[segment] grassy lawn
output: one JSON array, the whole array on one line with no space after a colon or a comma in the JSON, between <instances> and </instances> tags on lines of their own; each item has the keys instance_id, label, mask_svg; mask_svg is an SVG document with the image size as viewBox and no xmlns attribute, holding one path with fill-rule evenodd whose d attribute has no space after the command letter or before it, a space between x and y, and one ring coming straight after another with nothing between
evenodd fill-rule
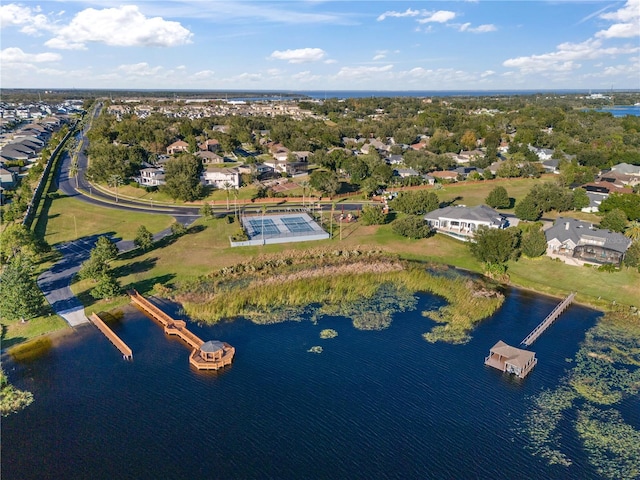
<instances>
[{"instance_id":1,"label":"grassy lawn","mask_svg":"<svg viewBox=\"0 0 640 480\"><path fill-rule=\"evenodd\" d=\"M169 227L175 220L170 216L132 212L90 205L69 197L61 197L54 200L48 213L46 228L45 240L52 246L60 242L68 241L86 236L111 233L120 238L130 240L135 237L137 229L142 225L146 226L151 232L157 232Z\"/></svg>"},{"instance_id":2,"label":"grassy lawn","mask_svg":"<svg viewBox=\"0 0 640 480\"><path fill-rule=\"evenodd\" d=\"M20 321L10 322L3 320L2 327L2 348L7 349L13 346L36 338L51 332L68 328L66 321L57 315L46 313L45 315L31 319L25 323L21 323Z\"/></svg>"},{"instance_id":3,"label":"grassy lawn","mask_svg":"<svg viewBox=\"0 0 640 480\"><path fill-rule=\"evenodd\" d=\"M485 199L491 191L498 186L503 186L507 191L510 198L514 198L516 202L524 198L534 184L550 181L555 181L556 177L552 174L542 175L539 179L529 178L496 179L489 181L463 182L448 184L436 192L441 200L447 202L455 200L457 204L461 204L469 206L475 206L485 203Z\"/></svg>"}]
</instances>

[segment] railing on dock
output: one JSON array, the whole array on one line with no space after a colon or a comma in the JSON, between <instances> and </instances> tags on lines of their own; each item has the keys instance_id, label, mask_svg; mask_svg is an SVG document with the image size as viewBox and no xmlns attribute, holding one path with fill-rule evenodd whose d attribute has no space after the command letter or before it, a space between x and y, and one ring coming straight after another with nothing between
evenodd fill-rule
<instances>
[{"instance_id":1,"label":"railing on dock","mask_svg":"<svg viewBox=\"0 0 640 480\"><path fill-rule=\"evenodd\" d=\"M131 348L126 345L96 313L93 313L90 318L90 319L96 326L120 351L123 355L125 359L132 360L132 352Z\"/></svg>"},{"instance_id":2,"label":"railing on dock","mask_svg":"<svg viewBox=\"0 0 640 480\"><path fill-rule=\"evenodd\" d=\"M574 292L567 296L564 300L555 307L553 311L522 340L521 345L529 346L536 341L539 336L559 317L574 300L576 293Z\"/></svg>"}]
</instances>

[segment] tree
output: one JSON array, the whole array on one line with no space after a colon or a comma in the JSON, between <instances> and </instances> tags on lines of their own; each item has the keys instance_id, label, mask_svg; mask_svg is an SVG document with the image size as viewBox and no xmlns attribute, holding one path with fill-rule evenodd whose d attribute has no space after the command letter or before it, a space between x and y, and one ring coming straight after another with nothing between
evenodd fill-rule
<instances>
[{"instance_id":1,"label":"tree","mask_svg":"<svg viewBox=\"0 0 640 480\"><path fill-rule=\"evenodd\" d=\"M501 186L497 186L492 190L486 198L485 201L486 204L493 208L509 208L511 204L511 201L505 188Z\"/></svg>"},{"instance_id":2,"label":"tree","mask_svg":"<svg viewBox=\"0 0 640 480\"><path fill-rule=\"evenodd\" d=\"M181 223L180 222L176 222L171 225L171 232L174 237L178 237L186 234L187 232L187 227Z\"/></svg>"},{"instance_id":3,"label":"tree","mask_svg":"<svg viewBox=\"0 0 640 480\"><path fill-rule=\"evenodd\" d=\"M109 266L107 262L101 261L97 256L92 256L84 262L83 262L78 272L78 276L82 279L90 279L96 282L101 278L101 276L109 270Z\"/></svg>"},{"instance_id":4,"label":"tree","mask_svg":"<svg viewBox=\"0 0 640 480\"><path fill-rule=\"evenodd\" d=\"M521 220L531 221L535 221L539 220L542 214L542 210L537 204L534 199L531 195L527 195L527 196L518 202L515 207L514 212L517 218Z\"/></svg>"},{"instance_id":5,"label":"tree","mask_svg":"<svg viewBox=\"0 0 640 480\"><path fill-rule=\"evenodd\" d=\"M104 235L99 237L94 248L93 248L91 252L91 256L103 262L107 263L117 258L119 252L116 244L110 239Z\"/></svg>"},{"instance_id":6,"label":"tree","mask_svg":"<svg viewBox=\"0 0 640 480\"><path fill-rule=\"evenodd\" d=\"M205 202L199 210L200 215L201 215L207 219L212 218L213 216L213 211L212 207L209 203Z\"/></svg>"},{"instance_id":7,"label":"tree","mask_svg":"<svg viewBox=\"0 0 640 480\"><path fill-rule=\"evenodd\" d=\"M118 187L123 184L123 180L124 181L122 176L118 174L113 174L109 176L108 181L108 185L111 187L115 189L115 198L116 204L118 201Z\"/></svg>"},{"instance_id":8,"label":"tree","mask_svg":"<svg viewBox=\"0 0 640 480\"><path fill-rule=\"evenodd\" d=\"M182 154L166 162L165 169L165 179L166 183L163 188L171 198L186 201L194 201L203 196L203 187L199 180L203 169L201 161L195 156L188 154Z\"/></svg>"},{"instance_id":9,"label":"tree","mask_svg":"<svg viewBox=\"0 0 640 480\"><path fill-rule=\"evenodd\" d=\"M71 165L69 171L69 176L75 178L76 188L78 188L78 180L79 168L77 162L77 160L74 160Z\"/></svg>"},{"instance_id":10,"label":"tree","mask_svg":"<svg viewBox=\"0 0 640 480\"><path fill-rule=\"evenodd\" d=\"M529 258L535 258L541 256L546 252L547 244L546 238L544 233L540 227L532 228L522 234L521 245L522 253Z\"/></svg>"},{"instance_id":11,"label":"tree","mask_svg":"<svg viewBox=\"0 0 640 480\"><path fill-rule=\"evenodd\" d=\"M630 245L625 254L624 259L624 265L631 267L640 267L640 241L636 240Z\"/></svg>"},{"instance_id":12,"label":"tree","mask_svg":"<svg viewBox=\"0 0 640 480\"><path fill-rule=\"evenodd\" d=\"M478 230L474 235L473 240L469 245L472 254L476 259L489 265L504 265L509 259L513 258L519 243L519 234L516 228L500 229L490 228L482 226Z\"/></svg>"},{"instance_id":13,"label":"tree","mask_svg":"<svg viewBox=\"0 0 640 480\"><path fill-rule=\"evenodd\" d=\"M111 272L107 271L100 277L97 284L90 292L91 296L97 299L109 299L119 295L123 291L118 281Z\"/></svg>"},{"instance_id":14,"label":"tree","mask_svg":"<svg viewBox=\"0 0 640 480\"><path fill-rule=\"evenodd\" d=\"M394 199L389 203L392 208L398 211L411 215L423 215L438 208L440 203L438 196L435 193L424 190L412 192L402 192Z\"/></svg>"},{"instance_id":15,"label":"tree","mask_svg":"<svg viewBox=\"0 0 640 480\"><path fill-rule=\"evenodd\" d=\"M136 235L134 239L134 245L144 251L150 250L153 246L154 241L152 233L143 225L138 228Z\"/></svg>"},{"instance_id":16,"label":"tree","mask_svg":"<svg viewBox=\"0 0 640 480\"><path fill-rule=\"evenodd\" d=\"M19 319L23 321L37 316L41 310L43 303L43 296L32 274L33 267L30 261L26 258L22 256L14 256L5 268L0 276L0 317L5 318L10 321Z\"/></svg>"},{"instance_id":17,"label":"tree","mask_svg":"<svg viewBox=\"0 0 640 480\"><path fill-rule=\"evenodd\" d=\"M600 223L600 228L607 229L616 232L622 233L626 229L627 223L627 217L624 211L620 209L613 209L605 214L602 219Z\"/></svg>"},{"instance_id":18,"label":"tree","mask_svg":"<svg viewBox=\"0 0 640 480\"><path fill-rule=\"evenodd\" d=\"M573 192L572 202L572 206L574 210L580 210L589 206L590 202L590 199L585 189L579 187L574 189Z\"/></svg>"},{"instance_id":19,"label":"tree","mask_svg":"<svg viewBox=\"0 0 640 480\"><path fill-rule=\"evenodd\" d=\"M32 259L38 255L43 249L46 244L42 244L35 238L34 233L21 224L14 223L6 226L0 237L0 263L5 263L12 257L16 255L21 255Z\"/></svg>"},{"instance_id":20,"label":"tree","mask_svg":"<svg viewBox=\"0 0 640 480\"><path fill-rule=\"evenodd\" d=\"M340 182L336 173L332 171L322 170L314 170L309 177L309 183L311 187L327 195L334 195L340 190Z\"/></svg>"},{"instance_id":21,"label":"tree","mask_svg":"<svg viewBox=\"0 0 640 480\"><path fill-rule=\"evenodd\" d=\"M603 201L599 207L599 211L605 213L615 209L619 209L625 212L628 220L640 220L640 195L632 193L626 194L612 193Z\"/></svg>"},{"instance_id":22,"label":"tree","mask_svg":"<svg viewBox=\"0 0 640 480\"><path fill-rule=\"evenodd\" d=\"M418 215L410 215L394 220L392 223L392 230L396 233L405 237L416 239L426 238L433 235L434 231L426 222L422 216Z\"/></svg>"},{"instance_id":23,"label":"tree","mask_svg":"<svg viewBox=\"0 0 640 480\"><path fill-rule=\"evenodd\" d=\"M230 207L229 202L230 204L230 191L233 186L233 185L230 181L225 181L223 184L223 188L226 192L226 197L227 211L228 211Z\"/></svg>"},{"instance_id":24,"label":"tree","mask_svg":"<svg viewBox=\"0 0 640 480\"><path fill-rule=\"evenodd\" d=\"M388 219L388 215L385 212L382 206L374 205L365 205L362 210L361 221L363 225L379 225L387 223Z\"/></svg>"},{"instance_id":25,"label":"tree","mask_svg":"<svg viewBox=\"0 0 640 480\"><path fill-rule=\"evenodd\" d=\"M640 221L632 221L626 228L624 232L624 235L631 239L632 241L636 242L640 241Z\"/></svg>"},{"instance_id":26,"label":"tree","mask_svg":"<svg viewBox=\"0 0 640 480\"><path fill-rule=\"evenodd\" d=\"M521 173L520 169L515 161L511 160L506 160L499 166L496 172L496 176L499 177L509 178L514 177L520 177Z\"/></svg>"},{"instance_id":27,"label":"tree","mask_svg":"<svg viewBox=\"0 0 640 480\"><path fill-rule=\"evenodd\" d=\"M477 140L475 133L471 130L467 130L462 136L460 140L460 143L462 147L469 151L473 150L475 148Z\"/></svg>"}]
</instances>

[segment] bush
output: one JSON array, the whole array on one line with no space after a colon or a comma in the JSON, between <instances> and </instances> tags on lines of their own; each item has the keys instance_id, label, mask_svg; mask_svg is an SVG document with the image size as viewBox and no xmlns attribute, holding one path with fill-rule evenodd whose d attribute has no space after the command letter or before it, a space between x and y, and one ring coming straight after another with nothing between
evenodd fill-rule
<instances>
[{"instance_id":1,"label":"bush","mask_svg":"<svg viewBox=\"0 0 640 480\"><path fill-rule=\"evenodd\" d=\"M428 225L422 216L416 215L411 215L395 220L392 224L392 230L396 233L405 237L416 239L426 238L430 236L434 233L433 229Z\"/></svg>"},{"instance_id":2,"label":"bush","mask_svg":"<svg viewBox=\"0 0 640 480\"><path fill-rule=\"evenodd\" d=\"M509 208L511 204L511 201L505 188L501 186L497 186L492 190L486 198L485 201L487 205L493 208Z\"/></svg>"},{"instance_id":3,"label":"bush","mask_svg":"<svg viewBox=\"0 0 640 480\"><path fill-rule=\"evenodd\" d=\"M361 218L363 225L379 225L384 224L388 222L388 214L384 210L382 206L372 205L367 205L363 207Z\"/></svg>"}]
</instances>

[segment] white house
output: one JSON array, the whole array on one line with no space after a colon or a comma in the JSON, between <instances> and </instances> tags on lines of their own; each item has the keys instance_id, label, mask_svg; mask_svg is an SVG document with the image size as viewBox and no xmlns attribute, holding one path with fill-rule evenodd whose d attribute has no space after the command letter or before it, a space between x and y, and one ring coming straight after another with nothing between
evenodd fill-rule
<instances>
[{"instance_id":1,"label":"white house","mask_svg":"<svg viewBox=\"0 0 640 480\"><path fill-rule=\"evenodd\" d=\"M219 189L234 188L240 188L240 171L236 168L208 168L202 173L201 180L205 186L212 186Z\"/></svg>"},{"instance_id":2,"label":"white house","mask_svg":"<svg viewBox=\"0 0 640 480\"><path fill-rule=\"evenodd\" d=\"M157 186L165 184L165 176L163 170L156 168L151 167L149 168L145 168L140 170L140 176L135 178L136 182L143 186Z\"/></svg>"},{"instance_id":3,"label":"white house","mask_svg":"<svg viewBox=\"0 0 640 480\"><path fill-rule=\"evenodd\" d=\"M502 229L506 228L509 224L506 218L495 210L485 205L480 205L475 207L457 206L450 206L438 209L428 213L424 217L425 221L438 232L446 234L460 240L466 241L470 241L477 230L483 226L490 228Z\"/></svg>"}]
</instances>

